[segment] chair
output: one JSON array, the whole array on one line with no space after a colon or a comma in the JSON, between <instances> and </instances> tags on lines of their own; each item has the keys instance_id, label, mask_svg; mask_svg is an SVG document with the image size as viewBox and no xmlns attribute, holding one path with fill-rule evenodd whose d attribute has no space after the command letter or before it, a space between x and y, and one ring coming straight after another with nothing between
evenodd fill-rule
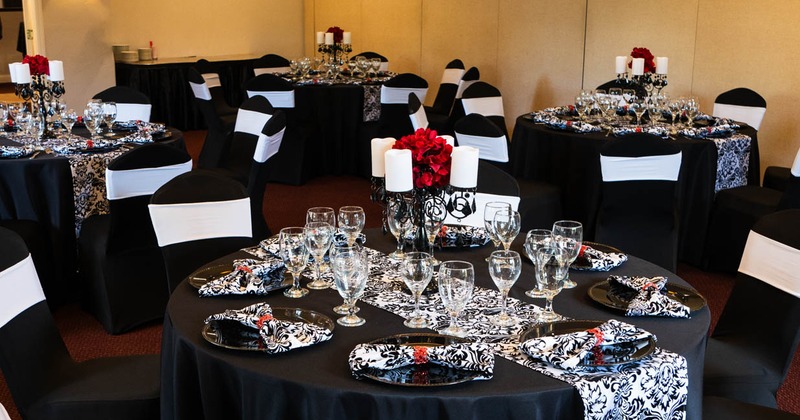
<instances>
[{"instance_id":1,"label":"chair","mask_svg":"<svg viewBox=\"0 0 800 420\"><path fill-rule=\"evenodd\" d=\"M440 133L447 134L453 134L450 119L450 115L453 109L460 82L465 73L463 61L456 59L448 63L443 73L442 79L432 106L425 106L425 111L427 115L431 128Z\"/></svg>"},{"instance_id":2,"label":"chair","mask_svg":"<svg viewBox=\"0 0 800 420\"><path fill-rule=\"evenodd\" d=\"M383 72L387 72L389 63L388 59L382 55L371 51L362 52L353 56L352 59L354 59L357 57L362 56L370 60L374 58L378 58L381 62L381 67L380 65L379 71Z\"/></svg>"},{"instance_id":3,"label":"chair","mask_svg":"<svg viewBox=\"0 0 800 420\"><path fill-rule=\"evenodd\" d=\"M758 130L763 119L766 109L766 102L764 98L756 92L748 88L740 87L721 93L715 100L713 111L713 116L729 118L734 120L744 122Z\"/></svg>"},{"instance_id":4,"label":"chair","mask_svg":"<svg viewBox=\"0 0 800 420\"><path fill-rule=\"evenodd\" d=\"M253 237L250 200L245 189L239 182L210 171L193 171L175 177L160 188L153 194L149 207L150 214L158 244L162 251L167 274L168 289L171 293L186 276L205 263L256 243Z\"/></svg>"},{"instance_id":5,"label":"chair","mask_svg":"<svg viewBox=\"0 0 800 420\"><path fill-rule=\"evenodd\" d=\"M771 188L755 186L744 186L719 191L716 195L710 218L706 244L705 263L708 269L731 272L737 269L750 229L761 217L779 210L795 208L800 208L800 149L798 149L790 176L783 191L776 190Z\"/></svg>"},{"instance_id":6,"label":"chair","mask_svg":"<svg viewBox=\"0 0 800 420\"><path fill-rule=\"evenodd\" d=\"M399 138L412 133L414 129L408 116L408 100L410 93L414 93L420 102L424 102L429 84L420 76L410 73L404 73L394 77L386 82L381 88L381 114L378 123L378 137L390 137Z\"/></svg>"},{"instance_id":7,"label":"chair","mask_svg":"<svg viewBox=\"0 0 800 420\"><path fill-rule=\"evenodd\" d=\"M451 130L455 123L466 115L463 105L463 91L480 79L480 71L475 67L470 67L463 75L458 84L454 103L450 113L448 124Z\"/></svg>"},{"instance_id":8,"label":"chair","mask_svg":"<svg viewBox=\"0 0 800 420\"><path fill-rule=\"evenodd\" d=\"M110 210L109 214L92 216L84 220L78 241L80 270L85 280L85 293L89 309L109 333L118 334L149 321L159 319L163 316L168 296L164 287L166 280L163 260L153 229L148 210L148 204L153 193L164 184L176 176L192 170L192 159L186 152L168 145L150 143L130 150L112 161L106 171L106 187Z\"/></svg>"},{"instance_id":9,"label":"chair","mask_svg":"<svg viewBox=\"0 0 800 420\"><path fill-rule=\"evenodd\" d=\"M238 110L231 106L225 98L225 90L220 77L217 63L212 63L204 59L200 59L194 64L194 69L200 73L207 86L217 113L222 116L235 115Z\"/></svg>"},{"instance_id":10,"label":"chair","mask_svg":"<svg viewBox=\"0 0 800 420\"><path fill-rule=\"evenodd\" d=\"M486 117L499 127L507 138L509 138L504 115L502 96L499 90L486 82L478 81L473 83L463 91L462 102L465 114L469 115L474 113L482 115Z\"/></svg>"},{"instance_id":11,"label":"chair","mask_svg":"<svg viewBox=\"0 0 800 420\"><path fill-rule=\"evenodd\" d=\"M93 99L99 99L105 102L115 102L117 107L117 112L115 121L134 121L139 120L149 122L151 114L152 106L149 98L143 93L135 89L125 86L113 86L102 91L94 96Z\"/></svg>"},{"instance_id":12,"label":"chair","mask_svg":"<svg viewBox=\"0 0 800 420\"><path fill-rule=\"evenodd\" d=\"M428 128L429 125L426 111L416 94L412 92L408 96L408 107L409 117L414 131L421 128Z\"/></svg>"},{"instance_id":13,"label":"chair","mask_svg":"<svg viewBox=\"0 0 800 420\"><path fill-rule=\"evenodd\" d=\"M459 219L448 213L445 220L445 224L472 226L483 228L484 224L483 217L486 204L495 201L501 201L509 203L513 210L519 210L520 202L520 189L515 179L510 175L488 162L479 160L477 183L477 192L474 196L475 209L474 213L463 218ZM446 200L450 197L445 197Z\"/></svg>"},{"instance_id":14,"label":"chair","mask_svg":"<svg viewBox=\"0 0 800 420\"><path fill-rule=\"evenodd\" d=\"M274 54L266 54L253 62L253 66L254 76L258 76L267 73L286 73L290 71L290 61L282 56Z\"/></svg>"},{"instance_id":15,"label":"chair","mask_svg":"<svg viewBox=\"0 0 800 420\"><path fill-rule=\"evenodd\" d=\"M470 146L479 149L479 159L489 161L501 168L506 172L510 172L509 163L509 153L510 143L503 130L486 117L482 115L473 113L468 115L456 122L454 129L457 142L459 146Z\"/></svg>"},{"instance_id":16,"label":"chair","mask_svg":"<svg viewBox=\"0 0 800 420\"><path fill-rule=\"evenodd\" d=\"M21 417L28 419L153 419L159 417L160 359L158 355L101 358L78 363L72 359L57 329L48 307L28 250L20 237L9 230L0 228L0 329L0 367Z\"/></svg>"},{"instance_id":17,"label":"chair","mask_svg":"<svg viewBox=\"0 0 800 420\"><path fill-rule=\"evenodd\" d=\"M602 173L602 196L598 211L595 241L615 247L661 266L672 272L677 270L678 221L676 203L677 195L676 188L682 161L682 153L678 147L656 136L642 133L628 135L619 140L611 141L600 149L600 165Z\"/></svg>"},{"instance_id":18,"label":"chair","mask_svg":"<svg viewBox=\"0 0 800 420\"><path fill-rule=\"evenodd\" d=\"M249 98L258 95L266 97L274 108L294 109L295 105L295 97L294 86L289 82L280 77L270 73L266 73L257 76L244 84L244 88Z\"/></svg>"},{"instance_id":19,"label":"chair","mask_svg":"<svg viewBox=\"0 0 800 420\"><path fill-rule=\"evenodd\" d=\"M800 338L800 228L800 208L773 213L762 218L754 225L748 237L734 288L723 310L717 325L708 341L703 378L704 394L729 398L770 407L776 407L776 392L786 377Z\"/></svg>"},{"instance_id":20,"label":"chair","mask_svg":"<svg viewBox=\"0 0 800 420\"><path fill-rule=\"evenodd\" d=\"M199 72L193 68L189 68L187 72L187 78L195 98L195 103L202 114L206 123L208 129L198 161L199 168L213 168L218 167L223 154L227 146L227 137L232 132L235 122L236 114L221 114L216 106L209 86Z\"/></svg>"},{"instance_id":21,"label":"chair","mask_svg":"<svg viewBox=\"0 0 800 420\"><path fill-rule=\"evenodd\" d=\"M799 420L800 416L790 413L758 405L744 403L739 401L719 397L709 396L703 396L703 417L707 419L746 420Z\"/></svg>"}]
</instances>

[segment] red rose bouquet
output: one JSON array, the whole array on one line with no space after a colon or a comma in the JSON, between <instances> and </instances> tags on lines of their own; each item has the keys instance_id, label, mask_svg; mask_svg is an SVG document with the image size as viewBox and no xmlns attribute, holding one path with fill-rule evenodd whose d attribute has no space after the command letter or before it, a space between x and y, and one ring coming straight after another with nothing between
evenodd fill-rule
<instances>
[{"instance_id":1,"label":"red rose bouquet","mask_svg":"<svg viewBox=\"0 0 800 420\"><path fill-rule=\"evenodd\" d=\"M333 27L328 28L326 32L331 33L333 33L334 43L341 43L343 39L344 30L341 28L337 26L333 26Z\"/></svg>"},{"instance_id":2,"label":"red rose bouquet","mask_svg":"<svg viewBox=\"0 0 800 420\"><path fill-rule=\"evenodd\" d=\"M437 136L437 132L433 130L420 128L413 134L405 136L395 142L393 149L406 149L412 151L413 178L415 188L442 188L449 184L452 147L442 138Z\"/></svg>"},{"instance_id":3,"label":"red rose bouquet","mask_svg":"<svg viewBox=\"0 0 800 420\"><path fill-rule=\"evenodd\" d=\"M28 63L30 68L30 73L33 75L50 74L49 67L49 63L48 58L40 55L29 56L31 55L27 55L23 58L22 63Z\"/></svg>"},{"instance_id":4,"label":"red rose bouquet","mask_svg":"<svg viewBox=\"0 0 800 420\"><path fill-rule=\"evenodd\" d=\"M644 58L644 73L654 73L656 68L653 54L646 48L641 47L637 47L632 50L631 54L630 54L632 58ZM632 63L628 63L628 68L632 67Z\"/></svg>"}]
</instances>

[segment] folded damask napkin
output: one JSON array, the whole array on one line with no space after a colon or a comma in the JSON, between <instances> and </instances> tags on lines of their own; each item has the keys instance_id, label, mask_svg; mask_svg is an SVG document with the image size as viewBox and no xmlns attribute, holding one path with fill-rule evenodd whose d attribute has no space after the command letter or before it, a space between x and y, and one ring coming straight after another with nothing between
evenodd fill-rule
<instances>
[{"instance_id":1,"label":"folded damask napkin","mask_svg":"<svg viewBox=\"0 0 800 420\"><path fill-rule=\"evenodd\" d=\"M226 327L247 327L257 330L267 353L279 353L302 347L313 345L328 340L332 337L332 331L310 323L279 320L272 316L272 308L267 303L257 303L238 310L227 310L222 313L209 316L205 321L206 325L214 323L224 332Z\"/></svg>"},{"instance_id":2,"label":"folded damask napkin","mask_svg":"<svg viewBox=\"0 0 800 420\"><path fill-rule=\"evenodd\" d=\"M578 256L579 260L585 260L589 265L585 268L579 265L574 267L574 269L592 271L608 271L621 265L629 259L625 253L608 253L598 250L587 245L583 245Z\"/></svg>"},{"instance_id":3,"label":"folded damask napkin","mask_svg":"<svg viewBox=\"0 0 800 420\"><path fill-rule=\"evenodd\" d=\"M595 328L588 330L553 336L544 336L526 340L520 344L520 350L532 357L562 369L573 369L592 352L600 350L600 347L626 343L632 343L644 340L652 336L653 334L626 323L612 319Z\"/></svg>"},{"instance_id":4,"label":"folded damask napkin","mask_svg":"<svg viewBox=\"0 0 800 420\"><path fill-rule=\"evenodd\" d=\"M226 295L242 295L247 294L264 295L281 286L284 278L285 266L281 259L267 255L264 261L252 259L239 259L233 261L233 271L225 276L211 281L201 286L198 293L202 297Z\"/></svg>"},{"instance_id":5,"label":"folded damask napkin","mask_svg":"<svg viewBox=\"0 0 800 420\"><path fill-rule=\"evenodd\" d=\"M609 276L609 281L625 286L638 292L634 298L630 300L626 312L626 316L658 316L687 318L690 314L690 309L685 305L671 298L661 292L666 287L667 277L639 277L617 276Z\"/></svg>"},{"instance_id":6,"label":"folded damask napkin","mask_svg":"<svg viewBox=\"0 0 800 420\"><path fill-rule=\"evenodd\" d=\"M729 137L735 133L735 128L728 124L723 124L721 125L717 125L698 128L686 128L679 131L682 136L698 139L709 138L724 138Z\"/></svg>"},{"instance_id":7,"label":"folded damask napkin","mask_svg":"<svg viewBox=\"0 0 800 420\"><path fill-rule=\"evenodd\" d=\"M478 372L480 376L475 379L491 379L493 375L494 359L494 354L485 343L456 343L448 345L431 347L388 344L359 344L351 352L349 356L349 364L353 375L357 378L362 377L365 369L372 368L387 370L418 364L432 363L453 368Z\"/></svg>"}]
</instances>

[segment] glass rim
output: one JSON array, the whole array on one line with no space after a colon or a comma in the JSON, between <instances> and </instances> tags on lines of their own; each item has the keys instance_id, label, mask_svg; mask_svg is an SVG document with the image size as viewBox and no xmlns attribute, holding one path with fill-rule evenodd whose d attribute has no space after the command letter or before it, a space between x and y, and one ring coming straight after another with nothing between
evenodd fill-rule
<instances>
[{"instance_id":1,"label":"glass rim","mask_svg":"<svg viewBox=\"0 0 800 420\"><path fill-rule=\"evenodd\" d=\"M514 258L519 257L521 258L520 254L517 251L509 249L510 250L500 249L502 250L497 250L493 251L490 255L490 259L491 258L496 255L500 256L502 254L501 258Z\"/></svg>"},{"instance_id":2,"label":"glass rim","mask_svg":"<svg viewBox=\"0 0 800 420\"><path fill-rule=\"evenodd\" d=\"M354 212L363 211L363 208L359 206L343 206L339 208L339 212Z\"/></svg>"},{"instance_id":3,"label":"glass rim","mask_svg":"<svg viewBox=\"0 0 800 420\"><path fill-rule=\"evenodd\" d=\"M330 211L335 213L335 209L331 207L321 206L317 206L313 207L310 207L307 211L307 213L312 211L316 212L320 212L324 211L326 212Z\"/></svg>"},{"instance_id":4,"label":"glass rim","mask_svg":"<svg viewBox=\"0 0 800 420\"><path fill-rule=\"evenodd\" d=\"M458 270L470 269L470 268L474 270L474 265L468 261L458 260L448 260L440 262L440 270L446 267L449 269Z\"/></svg>"},{"instance_id":5,"label":"glass rim","mask_svg":"<svg viewBox=\"0 0 800 420\"><path fill-rule=\"evenodd\" d=\"M305 229L305 227L293 226L289 226L291 227L285 227L281 229L279 233L293 234L296 233L304 233Z\"/></svg>"},{"instance_id":6,"label":"glass rim","mask_svg":"<svg viewBox=\"0 0 800 420\"><path fill-rule=\"evenodd\" d=\"M571 228L582 227L582 223L578 221L572 220L559 220L555 222L554 221L553 226L557 226L567 228Z\"/></svg>"}]
</instances>

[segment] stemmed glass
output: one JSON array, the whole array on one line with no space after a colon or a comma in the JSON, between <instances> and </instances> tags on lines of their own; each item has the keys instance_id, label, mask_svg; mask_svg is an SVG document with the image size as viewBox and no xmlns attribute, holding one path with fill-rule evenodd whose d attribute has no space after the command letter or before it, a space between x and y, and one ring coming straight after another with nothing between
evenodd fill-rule
<instances>
[{"instance_id":1,"label":"stemmed glass","mask_svg":"<svg viewBox=\"0 0 800 420\"><path fill-rule=\"evenodd\" d=\"M356 206L344 206L339 209L338 217L339 225L339 231L345 235L348 245L353 245L363 229L365 225L365 213L362 207Z\"/></svg>"},{"instance_id":2,"label":"stemmed glass","mask_svg":"<svg viewBox=\"0 0 800 420\"><path fill-rule=\"evenodd\" d=\"M552 231L545 229L534 229L528 232L525 239L524 248L525 254L531 261L534 266L535 273L538 270L538 266L536 260L536 254L539 248L552 243ZM534 276L534 288L525 292L526 295L532 298L544 298L545 296Z\"/></svg>"},{"instance_id":3,"label":"stemmed glass","mask_svg":"<svg viewBox=\"0 0 800 420\"><path fill-rule=\"evenodd\" d=\"M668 107L671 114L672 119L671 124L674 128L676 125L680 126L680 119L683 111L681 102L680 98L670 101Z\"/></svg>"},{"instance_id":4,"label":"stemmed glass","mask_svg":"<svg viewBox=\"0 0 800 420\"><path fill-rule=\"evenodd\" d=\"M69 134L71 133L73 127L77 120L77 114L73 109L69 109L62 114L62 120L66 128L66 133Z\"/></svg>"},{"instance_id":5,"label":"stemmed glass","mask_svg":"<svg viewBox=\"0 0 800 420\"><path fill-rule=\"evenodd\" d=\"M647 109L647 104L644 97L636 96L631 99L630 108L636 116L636 125L640 127L642 126L642 118L644 114Z\"/></svg>"},{"instance_id":6,"label":"stemmed glass","mask_svg":"<svg viewBox=\"0 0 800 420\"><path fill-rule=\"evenodd\" d=\"M309 251L306 246L304 228L300 227L289 227L281 229L279 234L280 254L286 268L292 274L293 280L293 286L289 289L285 290L283 295L292 298L300 298L308 294L310 290L300 287L299 281L301 273L308 263L309 255Z\"/></svg>"},{"instance_id":7,"label":"stemmed glass","mask_svg":"<svg viewBox=\"0 0 800 420\"><path fill-rule=\"evenodd\" d=\"M502 250L491 253L489 260L489 272L491 277L501 294L501 300L500 313L493 317L491 321L494 325L505 327L515 325L517 321L508 314L507 306L508 294L510 290L519 278L521 271L521 258L518 252L507 250Z\"/></svg>"},{"instance_id":8,"label":"stemmed glass","mask_svg":"<svg viewBox=\"0 0 800 420\"><path fill-rule=\"evenodd\" d=\"M103 116L103 120L105 123L107 128L107 132L105 136L109 137L114 135L113 130L113 124L116 119L117 113L117 104L114 102L102 102Z\"/></svg>"},{"instance_id":9,"label":"stemmed glass","mask_svg":"<svg viewBox=\"0 0 800 420\"><path fill-rule=\"evenodd\" d=\"M468 332L457 325L457 320L460 313L471 298L474 287L474 268L471 263L463 261L445 261L440 264L437 281L438 285L439 294L443 304L450 315L450 322L449 326L440 332L444 334L459 337L465 337Z\"/></svg>"},{"instance_id":10,"label":"stemmed glass","mask_svg":"<svg viewBox=\"0 0 800 420\"><path fill-rule=\"evenodd\" d=\"M307 210L306 217L306 223L315 222L324 222L334 227L336 226L336 217L334 209L330 207L312 207Z\"/></svg>"},{"instance_id":11,"label":"stemmed glass","mask_svg":"<svg viewBox=\"0 0 800 420\"><path fill-rule=\"evenodd\" d=\"M395 261L401 261L405 258L403 248L407 234L413 225L413 219L412 215L413 209L413 205L411 197L401 197L388 200L387 207L387 223L390 231L397 240L397 249L387 257Z\"/></svg>"},{"instance_id":12,"label":"stemmed glass","mask_svg":"<svg viewBox=\"0 0 800 420\"><path fill-rule=\"evenodd\" d=\"M556 320L560 317L553 310L553 299L564 287L564 281L568 272L568 258L565 251L561 248L552 243L538 249L536 254L537 266L536 274L540 289L543 291L546 301L545 311L538 316L538 320L545 322Z\"/></svg>"},{"instance_id":13,"label":"stemmed glass","mask_svg":"<svg viewBox=\"0 0 800 420\"><path fill-rule=\"evenodd\" d=\"M23 108L17 112L15 119L16 124L20 127L20 132L25 134L29 134L29 131L32 118L32 113L28 110Z\"/></svg>"},{"instance_id":14,"label":"stemmed glass","mask_svg":"<svg viewBox=\"0 0 800 420\"><path fill-rule=\"evenodd\" d=\"M520 231L521 221L520 213L516 211L508 209L504 209L495 213L493 224L494 230L497 237L502 244L505 250L509 250L511 244L518 235Z\"/></svg>"},{"instance_id":15,"label":"stemmed glass","mask_svg":"<svg viewBox=\"0 0 800 420\"><path fill-rule=\"evenodd\" d=\"M415 306L414 314L411 317L404 321L404 325L411 328L425 328L429 326L428 320L421 316L419 305L420 297L422 293L428 285L433 275L433 258L429 253L421 252L410 252L405 254L405 260L401 267L401 272L405 283L412 293L414 298Z\"/></svg>"},{"instance_id":16,"label":"stemmed glass","mask_svg":"<svg viewBox=\"0 0 800 420\"><path fill-rule=\"evenodd\" d=\"M363 325L366 321L356 315L356 308L355 304L358 298L362 296L366 285L368 270L368 265L363 249L360 245L355 245L351 246L336 246L337 250L331 254L331 264L334 277L334 282L337 290L344 300L343 306L349 308L346 316L337 319L337 323L343 326L352 327Z\"/></svg>"},{"instance_id":17,"label":"stemmed glass","mask_svg":"<svg viewBox=\"0 0 800 420\"><path fill-rule=\"evenodd\" d=\"M565 251L565 256L567 263L567 267L575 261L580 251L582 243L582 232L583 228L580 222L568 220L562 220L554 223L552 230L554 241L557 247ZM563 288L567 289L576 287L576 283L570 279L567 271L567 275L564 281Z\"/></svg>"},{"instance_id":18,"label":"stemmed glass","mask_svg":"<svg viewBox=\"0 0 800 420\"><path fill-rule=\"evenodd\" d=\"M325 253L329 250L334 234L334 227L326 222L307 222L304 229L305 243L309 251L313 256L315 264L315 271L316 275L314 280L306 285L309 289L320 290L328 288L328 284L321 278L321 273L320 266L323 261Z\"/></svg>"},{"instance_id":19,"label":"stemmed glass","mask_svg":"<svg viewBox=\"0 0 800 420\"><path fill-rule=\"evenodd\" d=\"M496 250L500 249L501 242L494 228L494 218L497 213L502 210L511 210L511 206L509 203L496 201L487 203L484 209L483 217L485 230L486 230L487 234L494 244Z\"/></svg>"},{"instance_id":20,"label":"stemmed glass","mask_svg":"<svg viewBox=\"0 0 800 420\"><path fill-rule=\"evenodd\" d=\"M435 241L444 224L446 216L446 206L444 200L428 200L425 204L424 227L428 243L430 246L430 256L434 266L439 264L439 261L434 258L434 251Z\"/></svg>"},{"instance_id":21,"label":"stemmed glass","mask_svg":"<svg viewBox=\"0 0 800 420\"><path fill-rule=\"evenodd\" d=\"M579 120L583 121L587 120L588 116L587 115L589 104L588 99L585 95L581 94L576 96L574 104L575 110L578 114Z\"/></svg>"},{"instance_id":22,"label":"stemmed glass","mask_svg":"<svg viewBox=\"0 0 800 420\"><path fill-rule=\"evenodd\" d=\"M379 72L382 64L380 58L373 58L371 59L370 60L372 69L375 74L376 78L379 74Z\"/></svg>"}]
</instances>

